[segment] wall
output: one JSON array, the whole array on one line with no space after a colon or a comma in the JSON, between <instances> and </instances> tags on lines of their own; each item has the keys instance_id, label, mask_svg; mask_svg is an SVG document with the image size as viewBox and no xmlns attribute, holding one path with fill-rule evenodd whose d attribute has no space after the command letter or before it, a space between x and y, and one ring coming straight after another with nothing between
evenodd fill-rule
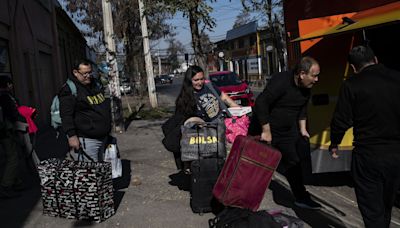
<instances>
[{"instance_id":1,"label":"wall","mask_svg":"<svg viewBox=\"0 0 400 228\"><path fill-rule=\"evenodd\" d=\"M66 26L61 23L57 23L56 20L67 20L56 13L57 2L52 0L0 0L0 39L1 43L5 43L8 47L10 67L10 74L13 80L14 84L15 95L22 105L27 105L37 108L38 112L37 122L40 128L48 127L50 122L49 116L49 111L52 99L65 79L69 65L70 59L80 55L80 49L85 56L85 45L86 43L77 29L72 33L67 29L65 33L58 37L58 28ZM59 43L59 38L69 44L74 43L74 45L65 46ZM77 35L77 30L81 39L76 39ZM63 54L60 53L60 48L64 50Z\"/></svg>"}]
</instances>

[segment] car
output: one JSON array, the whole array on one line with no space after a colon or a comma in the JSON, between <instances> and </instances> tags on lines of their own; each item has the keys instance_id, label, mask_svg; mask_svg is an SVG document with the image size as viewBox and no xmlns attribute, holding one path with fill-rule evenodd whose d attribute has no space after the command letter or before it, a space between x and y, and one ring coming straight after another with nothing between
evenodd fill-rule
<instances>
[{"instance_id":1,"label":"car","mask_svg":"<svg viewBox=\"0 0 400 228\"><path fill-rule=\"evenodd\" d=\"M172 84L173 82L172 76L171 78L169 75L160 75L159 78L161 84Z\"/></svg>"},{"instance_id":2,"label":"car","mask_svg":"<svg viewBox=\"0 0 400 228\"><path fill-rule=\"evenodd\" d=\"M130 94L132 91L132 87L129 79L125 78L122 78L120 82L120 91L122 95L126 94Z\"/></svg>"},{"instance_id":3,"label":"car","mask_svg":"<svg viewBox=\"0 0 400 228\"><path fill-rule=\"evenodd\" d=\"M238 105L245 106L254 106L254 101L253 94L248 84L244 81L240 80L239 76L235 73L230 71L222 71L218 72L210 73L209 78L210 80L220 91L225 93L231 97Z\"/></svg>"}]
</instances>

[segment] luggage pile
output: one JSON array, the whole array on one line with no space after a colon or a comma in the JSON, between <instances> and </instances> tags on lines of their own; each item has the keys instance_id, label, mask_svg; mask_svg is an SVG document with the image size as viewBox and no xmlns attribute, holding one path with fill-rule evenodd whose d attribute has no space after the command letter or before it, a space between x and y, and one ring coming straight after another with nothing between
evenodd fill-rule
<instances>
[{"instance_id":1,"label":"luggage pile","mask_svg":"<svg viewBox=\"0 0 400 228\"><path fill-rule=\"evenodd\" d=\"M41 181L41 189L43 204L43 213L51 216L83 220L82 219L98 222L103 221L115 214L113 196L113 188L111 176L111 163L84 162L54 159L49 159L41 162L38 168L39 174Z\"/></svg>"},{"instance_id":2,"label":"luggage pile","mask_svg":"<svg viewBox=\"0 0 400 228\"><path fill-rule=\"evenodd\" d=\"M225 127L223 122L215 123L201 123L189 122L182 126L181 151L181 160L186 162L190 161L191 179L190 205L193 212L202 214L203 213L211 212L213 210L212 205L213 199L212 190L222 168L223 167L226 155L225 140Z\"/></svg>"}]
</instances>

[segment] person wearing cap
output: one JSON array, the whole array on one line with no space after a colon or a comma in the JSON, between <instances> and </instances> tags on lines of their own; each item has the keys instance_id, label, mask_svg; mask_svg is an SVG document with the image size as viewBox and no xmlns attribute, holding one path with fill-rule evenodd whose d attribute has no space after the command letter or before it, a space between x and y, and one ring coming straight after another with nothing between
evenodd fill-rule
<instances>
[{"instance_id":1,"label":"person wearing cap","mask_svg":"<svg viewBox=\"0 0 400 228\"><path fill-rule=\"evenodd\" d=\"M348 61L355 74L343 82L331 123L331 141L330 150L334 158L344 135L347 129L353 127L354 134L351 171L355 184L355 190L358 206L364 221L365 227L369 228L382 227L389 227L391 222L391 213L397 192L400 188L400 103L398 99L400 95L400 72L390 69L379 63L372 49L366 46L356 46L349 52Z\"/></svg>"},{"instance_id":2,"label":"person wearing cap","mask_svg":"<svg viewBox=\"0 0 400 228\"><path fill-rule=\"evenodd\" d=\"M72 92L69 86L66 84L62 87L59 93L60 107L60 114L62 122L62 129L67 134L69 147L77 152L81 149L95 161L102 161L103 147L108 136L111 130L111 111L110 100L106 99L102 90L92 77L92 70L91 63L86 60L79 60L73 68L70 80L72 80L76 87L76 97ZM75 158L79 155L75 153L70 154Z\"/></svg>"}]
</instances>

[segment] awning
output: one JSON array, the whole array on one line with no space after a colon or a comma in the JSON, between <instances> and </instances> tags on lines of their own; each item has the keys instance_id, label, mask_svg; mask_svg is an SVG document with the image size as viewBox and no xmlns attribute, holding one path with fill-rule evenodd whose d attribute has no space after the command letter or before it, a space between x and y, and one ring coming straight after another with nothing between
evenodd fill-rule
<instances>
[{"instance_id":1,"label":"awning","mask_svg":"<svg viewBox=\"0 0 400 228\"><path fill-rule=\"evenodd\" d=\"M315 31L304 35L291 41L292 42L302 41L307 40L339 34L352 32L357 31L363 29L369 28L386 25L392 23L400 23L400 7L398 7L400 4L396 4L396 7L386 11L382 12L377 12L376 14L363 12L357 13L353 17L345 19L343 23L335 26ZM369 16L365 15L371 14L373 14Z\"/></svg>"}]
</instances>

